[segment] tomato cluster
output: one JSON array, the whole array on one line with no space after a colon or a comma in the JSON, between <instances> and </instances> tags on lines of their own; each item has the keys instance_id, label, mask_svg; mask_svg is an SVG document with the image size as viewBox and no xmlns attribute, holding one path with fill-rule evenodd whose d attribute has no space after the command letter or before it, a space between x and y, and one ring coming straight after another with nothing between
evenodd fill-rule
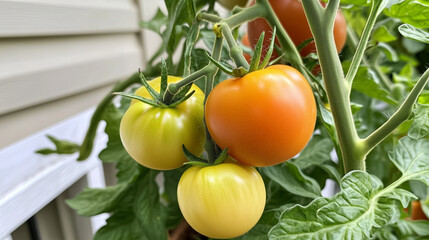
<instances>
[{"instance_id":1,"label":"tomato cluster","mask_svg":"<svg viewBox=\"0 0 429 240\"><path fill-rule=\"evenodd\" d=\"M201 156L205 140L206 127L215 143L222 149L228 149L228 158L222 163L211 164L205 163L195 164L184 172L178 184L177 193L178 204L185 220L198 232L209 237L223 239L237 237L246 233L258 222L264 210L266 198L266 191L262 177L254 167L265 167L281 163L293 157L303 149L313 134L317 114L315 100L310 86L304 76L294 68L284 65L275 65L262 69L253 71L241 77L225 80L216 85L207 97L205 107L204 102L205 95L197 86L191 86L195 92L193 96L176 106L160 105L153 106L134 99L120 122L120 134L123 145L133 159L145 167L160 170L167 170L181 167L188 159L182 149L183 145L195 157ZM147 89L143 86L134 93L147 99L153 99ZM159 92L161 79L157 78L148 84ZM168 76L168 83L180 81L179 77ZM242 44L249 45L248 38L244 36ZM250 43L255 32L249 29Z\"/></svg>"}]
</instances>

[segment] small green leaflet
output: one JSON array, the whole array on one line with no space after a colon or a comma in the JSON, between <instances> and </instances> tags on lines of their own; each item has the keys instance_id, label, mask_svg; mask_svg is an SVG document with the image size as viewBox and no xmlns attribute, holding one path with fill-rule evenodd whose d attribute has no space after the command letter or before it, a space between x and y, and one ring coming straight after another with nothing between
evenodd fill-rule
<instances>
[{"instance_id":1,"label":"small green leaflet","mask_svg":"<svg viewBox=\"0 0 429 240\"><path fill-rule=\"evenodd\" d=\"M418 28L425 28L429 27L429 0L392 0L387 8L384 12L387 15L391 17L399 18L402 22L410 24Z\"/></svg>"},{"instance_id":2,"label":"small green leaflet","mask_svg":"<svg viewBox=\"0 0 429 240\"><path fill-rule=\"evenodd\" d=\"M405 37L410 39L418 41L424 43L428 44L429 42L429 33L421 29L416 28L413 26L409 24L402 24L402 25L398 27L399 32Z\"/></svg>"},{"instance_id":3,"label":"small green leaflet","mask_svg":"<svg viewBox=\"0 0 429 240\"><path fill-rule=\"evenodd\" d=\"M427 101L427 99L429 95L428 93L423 93L425 94L422 94L418 101L414 110L414 118L410 128L408 132L408 136L414 139L419 139L425 137L429 132L429 101Z\"/></svg>"},{"instance_id":4,"label":"small green leaflet","mask_svg":"<svg viewBox=\"0 0 429 240\"><path fill-rule=\"evenodd\" d=\"M420 139L416 140L408 137L404 137L399 140L399 144L393 151L389 153L389 157L398 169L402 172L403 176L402 178L406 178L406 180L418 180L423 182L427 185L429 185L429 139Z\"/></svg>"},{"instance_id":5,"label":"small green leaflet","mask_svg":"<svg viewBox=\"0 0 429 240\"><path fill-rule=\"evenodd\" d=\"M285 162L285 163L272 166L268 167L260 168L261 173L280 185L289 192L293 193L293 194L309 198L316 198L321 196L321 190L319 185L314 179L309 177L302 173L300 169L296 165L291 162Z\"/></svg>"}]
</instances>

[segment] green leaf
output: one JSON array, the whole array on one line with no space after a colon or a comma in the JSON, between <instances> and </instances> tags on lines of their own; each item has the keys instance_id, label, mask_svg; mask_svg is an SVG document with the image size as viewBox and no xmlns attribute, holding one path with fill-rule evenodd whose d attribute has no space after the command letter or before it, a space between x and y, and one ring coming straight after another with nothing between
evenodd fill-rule
<instances>
[{"instance_id":1,"label":"green leaf","mask_svg":"<svg viewBox=\"0 0 429 240\"><path fill-rule=\"evenodd\" d=\"M389 157L398 169L402 172L403 176L406 180L418 180L423 182L427 185L429 185L429 139L420 139L416 140L408 137L404 137L399 140L399 144L393 151L389 153Z\"/></svg>"},{"instance_id":2,"label":"green leaf","mask_svg":"<svg viewBox=\"0 0 429 240\"><path fill-rule=\"evenodd\" d=\"M156 14L151 20L144 22L140 22L140 26L143 28L145 28L153 31L161 35L161 31L162 27L166 25L168 21L168 18L159 8Z\"/></svg>"},{"instance_id":3,"label":"green leaf","mask_svg":"<svg viewBox=\"0 0 429 240\"><path fill-rule=\"evenodd\" d=\"M158 186L154 178L158 175L158 171L151 170L146 174L136 183L134 191L136 192L133 208L143 233L148 240L157 239L167 239L167 232L165 228L165 222L166 214L165 209L160 200Z\"/></svg>"},{"instance_id":4,"label":"green leaf","mask_svg":"<svg viewBox=\"0 0 429 240\"><path fill-rule=\"evenodd\" d=\"M116 204L116 208L114 208L112 216L107 220L107 224L99 230L97 232L94 238L95 240L110 239L135 239L144 240L161 239L159 240L167 239L167 230L165 226L166 211L164 206L160 201L158 186L155 181L158 171L146 169L144 169L136 180L128 185L129 190L121 200L121 202Z\"/></svg>"},{"instance_id":5,"label":"green leaf","mask_svg":"<svg viewBox=\"0 0 429 240\"><path fill-rule=\"evenodd\" d=\"M409 204L411 200L416 200L417 198L415 195L408 191L400 188L397 188L387 194L385 196L391 199L395 199L399 201L405 209Z\"/></svg>"},{"instance_id":6,"label":"green leaf","mask_svg":"<svg viewBox=\"0 0 429 240\"><path fill-rule=\"evenodd\" d=\"M55 149L45 148L37 150L36 153L44 155L47 155L55 153L56 154L71 154L79 151L81 146L77 144L66 140L60 140L50 135L47 135L47 138L55 145Z\"/></svg>"},{"instance_id":7,"label":"green leaf","mask_svg":"<svg viewBox=\"0 0 429 240\"><path fill-rule=\"evenodd\" d=\"M286 163L273 166L261 168L260 170L262 173L273 181L276 182L289 192L303 197L312 198L316 198L321 196L321 191L320 187L316 181L302 173L300 169L294 164L290 162L284 162Z\"/></svg>"},{"instance_id":8,"label":"green leaf","mask_svg":"<svg viewBox=\"0 0 429 240\"><path fill-rule=\"evenodd\" d=\"M397 60L398 62L398 56L395 50L388 44L381 42L374 47L382 51L387 58L388 60L396 62Z\"/></svg>"},{"instance_id":9,"label":"green leaf","mask_svg":"<svg viewBox=\"0 0 429 240\"><path fill-rule=\"evenodd\" d=\"M415 106L414 113L413 123L412 123L408 133L408 136L414 139L419 139L425 137L429 132L429 104L422 104L418 102Z\"/></svg>"},{"instance_id":10,"label":"green leaf","mask_svg":"<svg viewBox=\"0 0 429 240\"><path fill-rule=\"evenodd\" d=\"M373 30L371 42L391 42L396 40L397 39L397 35L396 28L399 24L399 21L395 19L389 18L387 18L377 23Z\"/></svg>"},{"instance_id":11,"label":"green leaf","mask_svg":"<svg viewBox=\"0 0 429 240\"><path fill-rule=\"evenodd\" d=\"M98 230L94 236L94 240L116 240L120 239L135 240L150 240L145 237L144 233L138 221L132 212L126 211L117 211L107 220L107 224Z\"/></svg>"},{"instance_id":12,"label":"green leaf","mask_svg":"<svg viewBox=\"0 0 429 240\"><path fill-rule=\"evenodd\" d=\"M402 236L416 236L414 237L421 236L429 236L429 221L417 221L401 220L397 223L397 227Z\"/></svg>"},{"instance_id":13,"label":"green leaf","mask_svg":"<svg viewBox=\"0 0 429 240\"><path fill-rule=\"evenodd\" d=\"M315 166L319 167L329 174L333 178L338 182L340 182L341 176L338 171L334 166L334 162L332 162L330 153L333 149L333 144L332 140L328 138L324 138L320 135L313 135L310 141L304 149L300 153L298 157L292 160L291 160L299 169L303 170L309 167Z\"/></svg>"},{"instance_id":14,"label":"green leaf","mask_svg":"<svg viewBox=\"0 0 429 240\"><path fill-rule=\"evenodd\" d=\"M395 0L391 6L385 10L385 14L391 17L399 18L402 22L410 24L418 28L425 28L429 27L429 0Z\"/></svg>"},{"instance_id":15,"label":"green leaf","mask_svg":"<svg viewBox=\"0 0 429 240\"><path fill-rule=\"evenodd\" d=\"M398 29L401 34L402 35L407 38L418 41L424 43L429 43L429 33L421 29L416 28L413 26L409 24L402 24Z\"/></svg>"},{"instance_id":16,"label":"green leaf","mask_svg":"<svg viewBox=\"0 0 429 240\"><path fill-rule=\"evenodd\" d=\"M351 171L341 180L341 187L342 191L331 198L317 198L307 206L296 205L287 209L282 213L279 223L273 227L269 233L270 239L303 239L307 240L316 239L367 239L371 237L371 232L374 227L378 228L384 225L396 222L399 218L400 214L396 199L404 197L395 196L395 199L388 198L388 195L382 195L390 191L380 192L382 189L382 183L376 177L361 171ZM400 194L405 192L399 191L395 194Z\"/></svg>"},{"instance_id":17,"label":"green leaf","mask_svg":"<svg viewBox=\"0 0 429 240\"><path fill-rule=\"evenodd\" d=\"M127 193L127 183L124 183L113 186L110 186L103 189L93 189L87 188L80 192L76 197L65 201L73 209L77 210L78 214L85 216L92 216L97 215L102 213L111 212L115 210L115 206L122 200L123 195Z\"/></svg>"}]
</instances>

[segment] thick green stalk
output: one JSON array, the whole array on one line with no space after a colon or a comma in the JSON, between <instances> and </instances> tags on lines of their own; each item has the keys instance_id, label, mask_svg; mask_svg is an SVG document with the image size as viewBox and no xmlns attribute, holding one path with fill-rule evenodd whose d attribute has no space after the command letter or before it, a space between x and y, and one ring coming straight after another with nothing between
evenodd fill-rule
<instances>
[{"instance_id":1,"label":"thick green stalk","mask_svg":"<svg viewBox=\"0 0 429 240\"><path fill-rule=\"evenodd\" d=\"M312 31L318 54L323 77L327 94L335 124L338 138L344 163L344 167L346 172L354 170L361 170L365 171L365 155L362 150L362 141L358 136L355 127L350 106L349 91L351 86L346 83L340 60L337 53L333 33L333 29L335 17L339 4L339 0L330 0L326 8L323 8L318 1L303 1L302 3Z\"/></svg>"}]
</instances>

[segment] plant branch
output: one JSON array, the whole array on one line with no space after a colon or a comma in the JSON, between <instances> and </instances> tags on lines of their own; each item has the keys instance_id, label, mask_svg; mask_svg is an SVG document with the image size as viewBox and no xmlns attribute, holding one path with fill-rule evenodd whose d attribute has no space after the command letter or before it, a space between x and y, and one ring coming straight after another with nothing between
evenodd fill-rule
<instances>
[{"instance_id":1,"label":"plant branch","mask_svg":"<svg viewBox=\"0 0 429 240\"><path fill-rule=\"evenodd\" d=\"M365 152L368 153L384 139L397 127L404 121L407 119L411 112L414 104L417 100L420 94L428 82L429 80L429 70L428 68L420 78L407 97L401 105L397 110L385 123L372 133L364 140Z\"/></svg>"},{"instance_id":2,"label":"plant branch","mask_svg":"<svg viewBox=\"0 0 429 240\"><path fill-rule=\"evenodd\" d=\"M379 8L383 5L379 3L383 1L372 1L373 3L371 9L371 11L365 26L360 40L357 47L356 51L354 55L349 69L347 74L345 78L345 80L351 87L354 77L355 77L358 70L360 64L363 58L366 48L377 18L379 13ZM348 95L349 94L351 89L350 87Z\"/></svg>"},{"instance_id":3,"label":"plant branch","mask_svg":"<svg viewBox=\"0 0 429 240\"><path fill-rule=\"evenodd\" d=\"M234 61L237 67L242 67L248 70L249 66L249 65L243 54L243 51L241 47L237 44L236 40L233 35L230 28L227 23L226 23L222 21L214 25L213 30L215 32L216 36L223 36L227 42L228 45L230 49L230 56Z\"/></svg>"},{"instance_id":4,"label":"plant branch","mask_svg":"<svg viewBox=\"0 0 429 240\"><path fill-rule=\"evenodd\" d=\"M369 62L365 56L362 57L362 60L363 64L367 66L372 68L380 79L382 84L388 89L391 90L392 86L390 79L382 71L378 65L378 61L380 52L376 52L377 55L372 58L377 61L373 62ZM351 27L347 27L347 38L351 44L353 48L353 50L351 51L356 51L359 40L354 31Z\"/></svg>"},{"instance_id":5,"label":"plant branch","mask_svg":"<svg viewBox=\"0 0 429 240\"><path fill-rule=\"evenodd\" d=\"M216 151L217 147L208 130L206 124L206 138L205 149L207 153L208 157L209 163L214 163L217 157L217 153ZM211 62L207 65L211 67L214 65L215 69L207 74L206 83L204 105L204 107L207 100L207 98L213 88L214 82L215 77L218 71L218 69L213 62L209 61ZM216 38L215 41L213 48L212 54L212 58L218 61L220 59L221 55L223 42L223 38L222 37L220 38Z\"/></svg>"},{"instance_id":6,"label":"plant branch","mask_svg":"<svg viewBox=\"0 0 429 240\"><path fill-rule=\"evenodd\" d=\"M362 141L358 136L356 131L350 106L349 91L350 86L344 80L344 75L339 57L336 50L333 33L334 20L339 4L339 0L330 0L328 10L324 9L317 1L304 1L302 2L311 30L313 34L318 54L327 95L330 105L335 124L336 130L344 164L345 171L348 172L354 170L361 170L365 171L365 164L364 160L365 156L361 149Z\"/></svg>"}]
</instances>

